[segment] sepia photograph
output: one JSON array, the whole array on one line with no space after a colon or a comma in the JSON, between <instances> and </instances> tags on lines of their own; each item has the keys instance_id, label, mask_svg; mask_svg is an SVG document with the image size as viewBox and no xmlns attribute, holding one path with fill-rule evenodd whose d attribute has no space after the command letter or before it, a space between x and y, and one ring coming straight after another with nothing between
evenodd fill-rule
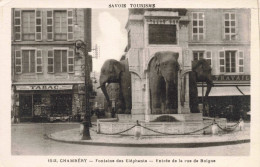
<instances>
[{"instance_id":1,"label":"sepia photograph","mask_svg":"<svg viewBox=\"0 0 260 167\"><path fill-rule=\"evenodd\" d=\"M73 165L138 165L190 165L195 164L200 166L214 164L218 166L222 164L215 157L233 158L237 156L249 159L256 153L251 151L259 146L252 137L257 131L257 126L251 114L259 110L252 106L252 99L257 90L252 88L253 73L258 73L252 61L260 54L253 51L257 39L253 34L256 22L251 19L256 17L254 8L244 7L195 7L175 5L161 6L148 0L147 3L110 3L98 8L85 5L78 7L61 7L53 5L33 7L24 5L13 6L8 10L1 10L1 24L11 32L4 36L9 41L4 46L9 45L8 66L10 81L7 85L5 98L10 100L8 107L5 128L10 129L9 156L17 158L30 157L35 162L35 156L45 156L43 164L54 166ZM0 34L5 33L3 27ZM3 19L8 15L10 19Z\"/></svg>"}]
</instances>

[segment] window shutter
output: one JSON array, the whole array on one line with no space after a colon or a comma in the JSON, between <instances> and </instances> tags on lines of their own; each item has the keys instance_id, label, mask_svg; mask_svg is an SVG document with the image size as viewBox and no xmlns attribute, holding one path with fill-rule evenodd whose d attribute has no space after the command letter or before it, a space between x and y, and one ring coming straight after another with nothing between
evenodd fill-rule
<instances>
[{"instance_id":1,"label":"window shutter","mask_svg":"<svg viewBox=\"0 0 260 167\"><path fill-rule=\"evenodd\" d=\"M236 70L240 72L238 73L243 73L244 71L244 52L243 51L239 51L238 58L238 70Z\"/></svg>"},{"instance_id":2,"label":"window shutter","mask_svg":"<svg viewBox=\"0 0 260 167\"><path fill-rule=\"evenodd\" d=\"M54 73L54 54L53 50L48 50L48 73Z\"/></svg>"},{"instance_id":3,"label":"window shutter","mask_svg":"<svg viewBox=\"0 0 260 167\"><path fill-rule=\"evenodd\" d=\"M36 41L41 41L42 39L42 11L40 10L36 10L35 15L36 22L35 20L36 23L35 26L36 24L35 28L36 36L35 40L36 38Z\"/></svg>"},{"instance_id":4,"label":"window shutter","mask_svg":"<svg viewBox=\"0 0 260 167\"><path fill-rule=\"evenodd\" d=\"M225 52L224 51L220 51L219 54L219 65L220 73L224 73L225 71Z\"/></svg>"},{"instance_id":5,"label":"window shutter","mask_svg":"<svg viewBox=\"0 0 260 167\"><path fill-rule=\"evenodd\" d=\"M67 63L69 64L67 64L68 68L68 73L74 73L74 50L69 50L68 53L68 59Z\"/></svg>"},{"instance_id":6,"label":"window shutter","mask_svg":"<svg viewBox=\"0 0 260 167\"><path fill-rule=\"evenodd\" d=\"M207 60L211 67L212 67L212 52L210 51L206 51L206 58L205 59Z\"/></svg>"},{"instance_id":7,"label":"window shutter","mask_svg":"<svg viewBox=\"0 0 260 167\"><path fill-rule=\"evenodd\" d=\"M42 73L43 72L42 67L42 50L37 50L36 53L37 51L36 56L36 73Z\"/></svg>"},{"instance_id":8,"label":"window shutter","mask_svg":"<svg viewBox=\"0 0 260 167\"><path fill-rule=\"evenodd\" d=\"M21 41L21 31L22 33L21 28L21 10L15 10L14 13L14 40L17 41Z\"/></svg>"},{"instance_id":9,"label":"window shutter","mask_svg":"<svg viewBox=\"0 0 260 167\"><path fill-rule=\"evenodd\" d=\"M53 23L54 25L53 20L53 10L48 10L47 13L47 40L49 41L53 41Z\"/></svg>"},{"instance_id":10,"label":"window shutter","mask_svg":"<svg viewBox=\"0 0 260 167\"><path fill-rule=\"evenodd\" d=\"M224 41L225 39L225 12L223 12L222 17L222 23L221 21L222 25L222 36Z\"/></svg>"},{"instance_id":11,"label":"window shutter","mask_svg":"<svg viewBox=\"0 0 260 167\"><path fill-rule=\"evenodd\" d=\"M22 58L21 51L20 50L16 50L15 53L15 73L20 74L18 73L22 73Z\"/></svg>"},{"instance_id":12,"label":"window shutter","mask_svg":"<svg viewBox=\"0 0 260 167\"><path fill-rule=\"evenodd\" d=\"M69 9L68 11L67 9L67 18L68 20L67 21L68 25L67 23L68 27L66 28L68 28L67 39L68 41L72 41L74 39L73 34L74 36L73 31L73 10Z\"/></svg>"}]
</instances>

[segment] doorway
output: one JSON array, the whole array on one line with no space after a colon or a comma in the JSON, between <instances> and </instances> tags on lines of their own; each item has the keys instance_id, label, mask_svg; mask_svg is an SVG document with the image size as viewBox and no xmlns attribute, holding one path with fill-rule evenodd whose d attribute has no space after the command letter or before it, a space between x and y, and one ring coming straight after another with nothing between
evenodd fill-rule
<instances>
[{"instance_id":1,"label":"doorway","mask_svg":"<svg viewBox=\"0 0 260 167\"><path fill-rule=\"evenodd\" d=\"M33 107L32 95L20 95L19 98L20 105L19 110L19 114L21 121L26 121L26 120L28 121L32 119L33 115L33 109L32 105Z\"/></svg>"},{"instance_id":2,"label":"doorway","mask_svg":"<svg viewBox=\"0 0 260 167\"><path fill-rule=\"evenodd\" d=\"M52 97L51 98L52 114L63 115L70 115L72 111L72 95L70 94L54 94L50 96Z\"/></svg>"}]
</instances>

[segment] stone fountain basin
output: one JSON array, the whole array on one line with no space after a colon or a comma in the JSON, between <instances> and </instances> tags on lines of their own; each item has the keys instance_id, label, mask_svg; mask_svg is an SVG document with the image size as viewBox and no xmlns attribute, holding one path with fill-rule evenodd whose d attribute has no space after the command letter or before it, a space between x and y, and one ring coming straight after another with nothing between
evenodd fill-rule
<instances>
[{"instance_id":1,"label":"stone fountain basin","mask_svg":"<svg viewBox=\"0 0 260 167\"><path fill-rule=\"evenodd\" d=\"M144 120L138 120L139 124L143 127L141 127L141 135L157 135L178 134L182 134L196 131L200 129L204 130L202 130L191 134L209 134L213 132L211 126L205 129L202 128L208 126L213 123L213 118L203 118L201 113L191 113L187 114L169 114L153 115L149 115L149 122ZM121 132L132 127L137 124L135 119L131 119L131 115L121 114L116 118L102 119L97 120L97 133L112 134ZM226 128L227 124L227 120L224 118L218 118L214 121L223 128ZM161 116L161 118L167 116L171 118L174 118L174 122L157 122ZM135 127L130 130L120 134L127 135L135 135ZM147 129L143 128L146 127L155 131L161 132L162 133L157 133Z\"/></svg>"}]
</instances>

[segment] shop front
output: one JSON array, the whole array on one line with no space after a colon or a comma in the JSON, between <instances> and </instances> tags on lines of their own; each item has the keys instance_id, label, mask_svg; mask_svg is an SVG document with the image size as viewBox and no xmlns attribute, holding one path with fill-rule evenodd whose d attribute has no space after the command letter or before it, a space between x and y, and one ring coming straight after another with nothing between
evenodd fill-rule
<instances>
[{"instance_id":1,"label":"shop front","mask_svg":"<svg viewBox=\"0 0 260 167\"><path fill-rule=\"evenodd\" d=\"M75 97L78 97L77 91L73 90L73 85L16 85L15 88L15 93L17 101L16 104L17 108L16 117L18 117L21 122L32 121L53 121L58 120L65 121L70 120L74 112L73 111L74 108L81 108Z\"/></svg>"},{"instance_id":2,"label":"shop front","mask_svg":"<svg viewBox=\"0 0 260 167\"><path fill-rule=\"evenodd\" d=\"M245 119L249 119L247 115L251 110L250 99L250 75L223 75L219 76L214 76L214 88L213 86L209 95L208 104L210 104L206 108L206 113L204 113L205 116L216 117L224 117L230 120L237 120L241 117ZM202 83L198 83L198 94L200 103L202 103L204 100L202 95L205 95L206 89L206 85L202 86Z\"/></svg>"}]
</instances>

